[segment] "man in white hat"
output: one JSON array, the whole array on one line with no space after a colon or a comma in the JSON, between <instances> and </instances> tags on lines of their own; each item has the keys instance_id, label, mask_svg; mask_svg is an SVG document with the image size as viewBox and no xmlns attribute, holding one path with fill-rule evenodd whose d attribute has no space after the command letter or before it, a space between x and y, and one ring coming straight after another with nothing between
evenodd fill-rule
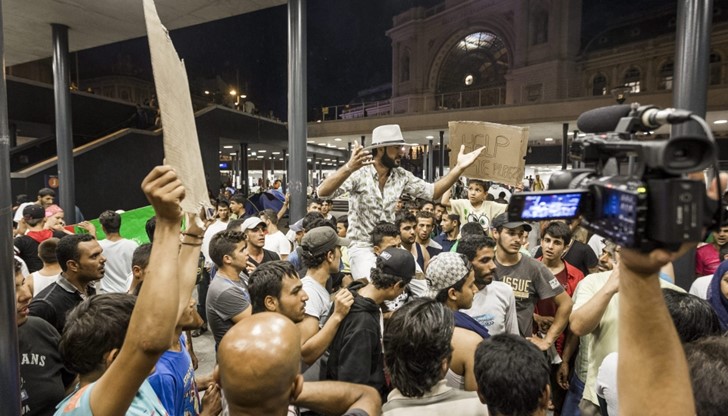
<instances>
[{"instance_id":1,"label":"man in white hat","mask_svg":"<svg viewBox=\"0 0 728 416\"><path fill-rule=\"evenodd\" d=\"M465 169L473 163L484 147L465 154L463 145L458 155L456 165L450 169L449 173L433 184L428 183L416 177L410 172L400 167L400 162L403 155L405 146L413 146L406 143L401 132L399 125L384 125L373 129L372 144L364 149L355 142L350 160L333 174L328 176L318 188L319 197L332 198L346 192L350 193L349 229L346 236L352 241L349 251L353 279L367 277L376 260L370 241L370 233L376 224L382 221L394 222L395 207L400 196L404 194L417 198L436 200L457 181Z\"/></svg>"}]
</instances>

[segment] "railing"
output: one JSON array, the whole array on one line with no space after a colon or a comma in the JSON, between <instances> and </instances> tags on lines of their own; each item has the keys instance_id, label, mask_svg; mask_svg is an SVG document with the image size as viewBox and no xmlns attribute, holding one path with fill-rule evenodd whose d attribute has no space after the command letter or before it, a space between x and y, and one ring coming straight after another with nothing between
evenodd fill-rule
<instances>
[{"instance_id":1,"label":"railing","mask_svg":"<svg viewBox=\"0 0 728 416\"><path fill-rule=\"evenodd\" d=\"M505 104L505 87L455 92L451 93L412 95L384 100L333 106L323 107L321 113L321 121L344 120L366 117L387 116L397 114L405 114L437 111L458 110L462 109L495 106Z\"/></svg>"}]
</instances>

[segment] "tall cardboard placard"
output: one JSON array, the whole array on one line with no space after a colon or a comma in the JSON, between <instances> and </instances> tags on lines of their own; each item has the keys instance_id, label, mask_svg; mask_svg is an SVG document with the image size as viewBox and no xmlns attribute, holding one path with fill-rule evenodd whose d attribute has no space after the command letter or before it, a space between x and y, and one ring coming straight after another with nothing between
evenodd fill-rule
<instances>
[{"instance_id":1,"label":"tall cardboard placard","mask_svg":"<svg viewBox=\"0 0 728 416\"><path fill-rule=\"evenodd\" d=\"M527 127L519 127L487 122L469 121L449 121L450 166L455 166L461 145L465 146L465 154L482 146L486 147L473 164L464 171L463 176L492 181L514 186L521 184L525 173L525 156L527 151L529 131Z\"/></svg>"}]
</instances>

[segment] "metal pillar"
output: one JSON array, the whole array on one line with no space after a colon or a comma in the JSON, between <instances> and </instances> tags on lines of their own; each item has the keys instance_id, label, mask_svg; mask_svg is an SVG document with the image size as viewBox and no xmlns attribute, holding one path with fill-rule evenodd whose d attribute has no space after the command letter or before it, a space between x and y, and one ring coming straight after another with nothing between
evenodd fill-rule
<instances>
[{"instance_id":1,"label":"metal pillar","mask_svg":"<svg viewBox=\"0 0 728 416\"><path fill-rule=\"evenodd\" d=\"M0 357L4 357L4 364L0 366L0 390L4 392L0 397L0 405L6 414L13 415L21 415L18 338L17 333L15 300L14 274L12 243L12 203L10 171L10 137L8 121L6 80L4 69L0 75L0 240L4 249L0 251L0 272L5 278L0 279L0 322L4 322L0 327ZM0 62L4 62L4 32L2 28L2 4L0 0Z\"/></svg>"},{"instance_id":2,"label":"metal pillar","mask_svg":"<svg viewBox=\"0 0 728 416\"><path fill-rule=\"evenodd\" d=\"M561 166L562 170L566 170L567 166L568 158L568 139L569 123L563 123L562 126L563 129L562 140Z\"/></svg>"},{"instance_id":3,"label":"metal pillar","mask_svg":"<svg viewBox=\"0 0 728 416\"><path fill-rule=\"evenodd\" d=\"M248 151L248 145L249 144L245 143L240 144L241 162L241 184L244 196L248 197L250 187L249 186L249 176Z\"/></svg>"},{"instance_id":4,"label":"metal pillar","mask_svg":"<svg viewBox=\"0 0 728 416\"><path fill-rule=\"evenodd\" d=\"M282 191L284 194L287 192L288 186L287 180L288 176L289 169L290 169L288 156L287 151L287 149L282 149L283 167L284 173L283 171L282 178Z\"/></svg>"},{"instance_id":5,"label":"metal pillar","mask_svg":"<svg viewBox=\"0 0 728 416\"><path fill-rule=\"evenodd\" d=\"M430 182L434 182L434 175L435 171L434 166L434 151L433 140L431 139L429 140L428 151L428 158L427 181Z\"/></svg>"},{"instance_id":6,"label":"metal pillar","mask_svg":"<svg viewBox=\"0 0 728 416\"><path fill-rule=\"evenodd\" d=\"M361 135L361 139L360 137L361 142L361 146L364 147L365 147L365 135Z\"/></svg>"},{"instance_id":7,"label":"metal pillar","mask_svg":"<svg viewBox=\"0 0 728 416\"><path fill-rule=\"evenodd\" d=\"M713 0L687 0L678 2L676 33L676 45L674 73L673 107L689 110L705 118L707 104L707 92L709 69L710 39L713 5ZM694 250L691 250L673 263L676 279L675 284L685 289L690 288L694 271ZM671 131L671 137L705 135L695 122L690 122L673 125Z\"/></svg>"},{"instance_id":8,"label":"metal pillar","mask_svg":"<svg viewBox=\"0 0 728 416\"><path fill-rule=\"evenodd\" d=\"M440 156L439 171L439 176L442 177L444 176L445 155L444 136L444 131L439 131L440 147L439 158Z\"/></svg>"},{"instance_id":9,"label":"metal pillar","mask_svg":"<svg viewBox=\"0 0 728 416\"><path fill-rule=\"evenodd\" d=\"M290 166L289 174L290 194L290 206L289 210L291 221L296 221L304 216L306 211L306 189L308 185L307 158L306 152L307 136L306 111L307 107L306 70L307 63L306 56L307 52L306 35L306 0L288 0L288 58L289 62L288 81L288 139L291 156L289 160Z\"/></svg>"},{"instance_id":10,"label":"metal pillar","mask_svg":"<svg viewBox=\"0 0 728 416\"><path fill-rule=\"evenodd\" d=\"M70 91L69 87L70 77L68 43L68 27L60 24L52 24L53 52L54 99L55 109L56 138L58 159L59 197L60 206L64 209L64 217L67 224L76 224L75 197L75 184L74 165Z\"/></svg>"}]
</instances>

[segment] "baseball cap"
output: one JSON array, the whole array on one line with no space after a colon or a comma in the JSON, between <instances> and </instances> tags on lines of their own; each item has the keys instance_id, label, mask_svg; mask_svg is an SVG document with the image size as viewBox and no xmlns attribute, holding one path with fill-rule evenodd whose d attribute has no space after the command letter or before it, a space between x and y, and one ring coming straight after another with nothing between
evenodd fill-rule
<instances>
[{"instance_id":1,"label":"baseball cap","mask_svg":"<svg viewBox=\"0 0 728 416\"><path fill-rule=\"evenodd\" d=\"M348 239L339 237L334 229L328 226L321 226L308 231L304 236L301 243L303 249L310 252L314 255L319 255L327 252L338 246L348 246L350 242Z\"/></svg>"},{"instance_id":2,"label":"baseball cap","mask_svg":"<svg viewBox=\"0 0 728 416\"><path fill-rule=\"evenodd\" d=\"M297 221L289 226L289 229L295 232L299 232L304 230L303 225L303 219L301 219Z\"/></svg>"},{"instance_id":3,"label":"baseball cap","mask_svg":"<svg viewBox=\"0 0 728 416\"><path fill-rule=\"evenodd\" d=\"M529 232L533 229L528 223L521 221L510 221L507 213L502 213L494 218L491 223L491 228L502 228L500 227L511 229L521 226L525 229L524 230Z\"/></svg>"},{"instance_id":4,"label":"baseball cap","mask_svg":"<svg viewBox=\"0 0 728 416\"><path fill-rule=\"evenodd\" d=\"M416 272L416 268L414 256L408 251L400 248L390 247L380 253L376 263L378 268L384 273L404 278L413 278Z\"/></svg>"},{"instance_id":5,"label":"baseball cap","mask_svg":"<svg viewBox=\"0 0 728 416\"><path fill-rule=\"evenodd\" d=\"M443 289L448 288L467 276L473 268L465 255L454 252L443 252L433 257L428 265L425 276L428 283L428 296L434 298Z\"/></svg>"},{"instance_id":6,"label":"baseball cap","mask_svg":"<svg viewBox=\"0 0 728 416\"><path fill-rule=\"evenodd\" d=\"M45 218L45 211L43 207L39 205L33 203L24 207L23 212L23 218L27 221L37 219L41 219Z\"/></svg>"},{"instance_id":7,"label":"baseball cap","mask_svg":"<svg viewBox=\"0 0 728 416\"><path fill-rule=\"evenodd\" d=\"M257 226L262 224L262 225L266 226L266 223L261 218L252 216L248 218L242 223L241 228L243 231L256 228Z\"/></svg>"}]
</instances>

